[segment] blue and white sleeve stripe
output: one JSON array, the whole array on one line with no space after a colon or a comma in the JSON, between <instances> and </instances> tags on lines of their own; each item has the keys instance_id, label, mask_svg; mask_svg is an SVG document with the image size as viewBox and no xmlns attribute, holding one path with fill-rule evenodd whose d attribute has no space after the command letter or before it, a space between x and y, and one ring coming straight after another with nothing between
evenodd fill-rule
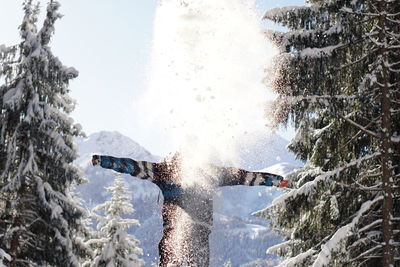
<instances>
[{"instance_id":1,"label":"blue and white sleeve stripe","mask_svg":"<svg viewBox=\"0 0 400 267\"><path fill-rule=\"evenodd\" d=\"M144 161L136 161L132 159L128 158L118 158L110 156L100 156L100 166L104 168L111 169L118 172L123 173L129 174L136 177L143 179L147 179L153 181L154 179L153 167L153 163L148 162Z\"/></svg>"}]
</instances>

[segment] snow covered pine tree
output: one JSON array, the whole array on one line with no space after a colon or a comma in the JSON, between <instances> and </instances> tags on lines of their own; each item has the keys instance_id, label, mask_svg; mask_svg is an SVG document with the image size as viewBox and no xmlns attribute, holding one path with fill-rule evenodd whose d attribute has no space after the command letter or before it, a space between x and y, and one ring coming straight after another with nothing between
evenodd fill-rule
<instances>
[{"instance_id":1,"label":"snow covered pine tree","mask_svg":"<svg viewBox=\"0 0 400 267\"><path fill-rule=\"evenodd\" d=\"M260 213L271 219L274 227L282 230L288 241L269 250L288 258L281 266L400 266L399 240L400 230L399 176L400 112L400 1L333 0L329 1L310 0L308 6L280 8L266 11L265 18L286 26L290 31L283 33L270 33L270 37L281 47L281 53L278 59L277 77L273 85L279 97L274 110L277 123L293 123L298 132L289 147L300 159L309 161L309 165L292 175L294 189L275 200L272 206Z\"/></svg>"},{"instance_id":2,"label":"snow covered pine tree","mask_svg":"<svg viewBox=\"0 0 400 267\"><path fill-rule=\"evenodd\" d=\"M114 185L106 188L111 194L111 200L99 205L94 208L94 210L103 211L105 216L97 216L99 223L96 228L99 230L99 238L90 240L87 243L96 245L98 248L96 257L95 257L91 266L96 267L104 266L111 267L139 267L144 265L144 261L137 256L143 254L142 249L138 247L139 241L132 235L127 234L125 230L131 227L140 225L138 220L132 219L123 219L120 215L132 214L134 210L130 202L131 198L126 196L131 194L125 186L124 188L123 180L119 174L116 174Z\"/></svg>"},{"instance_id":3,"label":"snow covered pine tree","mask_svg":"<svg viewBox=\"0 0 400 267\"><path fill-rule=\"evenodd\" d=\"M77 168L71 164L76 157L76 151L72 139L81 134L80 125L74 125L72 119L66 115L74 109L74 101L68 97L68 82L79 74L74 68L67 68L52 54L49 44L55 21L62 16L58 13L59 2L49 1L43 27L38 31L36 26L39 7L29 0L24 2L25 15L20 30L22 41L18 46L10 47L0 46L1 65L0 72L0 111L0 251L7 266L79 266L79 255L86 255L87 250L77 236L82 229L80 218L85 212L71 196L69 190L72 183L82 182L82 177ZM4 251L9 255L4 258Z\"/></svg>"},{"instance_id":4,"label":"snow covered pine tree","mask_svg":"<svg viewBox=\"0 0 400 267\"><path fill-rule=\"evenodd\" d=\"M117 158L109 156L97 155L93 155L92 161L93 165L99 165L104 168L111 169L118 172L125 173L144 179L148 179L159 187L164 197L163 209L162 212L164 229L163 236L159 244L160 266L164 267L173 266L198 266L204 267L209 266L209 237L212 228L213 206L212 197L213 189L194 186L183 188L180 183L182 178L181 159L177 152L172 159L157 163L142 161L137 161L127 158ZM207 165L208 173L201 170L197 170L204 175L215 175L215 187L220 186L244 185L251 186L260 185L285 187L288 183L283 177L269 173L253 172L235 168L218 167L213 165ZM182 211L189 215L193 223L185 226L184 231L179 234L185 237L176 244L176 238L173 233L178 227L180 217L177 215Z\"/></svg>"}]
</instances>

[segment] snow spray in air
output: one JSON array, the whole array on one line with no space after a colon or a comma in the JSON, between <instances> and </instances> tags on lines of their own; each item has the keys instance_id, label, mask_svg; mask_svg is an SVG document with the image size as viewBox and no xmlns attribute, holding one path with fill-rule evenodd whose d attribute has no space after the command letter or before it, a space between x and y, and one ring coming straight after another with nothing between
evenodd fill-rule
<instances>
[{"instance_id":1,"label":"snow spray in air","mask_svg":"<svg viewBox=\"0 0 400 267\"><path fill-rule=\"evenodd\" d=\"M277 53L277 49L267 41L260 28L260 17L256 15L253 1L238 0L161 0L156 11L152 56L149 77L149 86L142 100L140 107L141 114L150 116L147 120L163 125L179 146L182 159L181 183L185 187L213 187L209 177L213 177L207 168L201 169L208 163L230 165L234 165L236 161L236 141L246 132L253 132L264 128L267 122L264 116L265 101L272 97L262 82L273 56ZM186 219L180 223L185 224Z\"/></svg>"},{"instance_id":2,"label":"snow spray in air","mask_svg":"<svg viewBox=\"0 0 400 267\"><path fill-rule=\"evenodd\" d=\"M265 103L271 95L261 81L266 75L265 70L278 50L267 41L260 28L260 17L256 15L252 1L238 0L161 0L158 6L155 19L153 47L149 86L141 106L141 113L149 114L149 120L162 124L174 139L175 143L179 145L183 160L183 166L189 174L192 168L204 166L204 163L212 161L232 165L236 160L236 140L245 133L262 129L266 123L264 115ZM193 175L183 176L183 182L190 185L201 180Z\"/></svg>"}]
</instances>

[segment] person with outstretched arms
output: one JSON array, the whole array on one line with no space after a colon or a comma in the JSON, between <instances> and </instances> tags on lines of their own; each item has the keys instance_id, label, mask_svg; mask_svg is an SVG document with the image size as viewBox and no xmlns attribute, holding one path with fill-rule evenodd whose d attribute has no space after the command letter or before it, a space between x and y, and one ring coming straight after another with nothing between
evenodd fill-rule
<instances>
[{"instance_id":1,"label":"person with outstretched arms","mask_svg":"<svg viewBox=\"0 0 400 267\"><path fill-rule=\"evenodd\" d=\"M143 179L149 180L159 187L163 195L164 199L162 212L163 222L163 236L159 244L159 249L160 261L159 266L163 267L172 266L190 266L207 267L209 264L209 236L211 232L213 211L212 198L213 191L200 188L184 188L180 186L181 173L179 153L174 155L170 161L165 160L159 163L155 163L144 161L138 161L128 158L120 158L103 155L92 155L92 163L94 166L99 165L104 168L131 175ZM206 168L212 168L211 173L216 176L216 186L231 186L236 185L259 186L259 185L285 187L289 184L282 176L269 173L259 172L253 172L231 167L221 167L210 165ZM185 244L180 244L180 249L183 250L178 252L173 239L173 234L179 219L177 215L180 209L188 214L193 222L187 230L186 236L191 238L185 238Z\"/></svg>"}]
</instances>

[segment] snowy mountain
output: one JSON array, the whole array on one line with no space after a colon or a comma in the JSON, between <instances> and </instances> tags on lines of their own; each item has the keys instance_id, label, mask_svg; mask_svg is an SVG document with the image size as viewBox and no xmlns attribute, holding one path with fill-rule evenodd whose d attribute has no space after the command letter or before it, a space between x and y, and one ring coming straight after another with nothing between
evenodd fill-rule
<instances>
[{"instance_id":1,"label":"snowy mountain","mask_svg":"<svg viewBox=\"0 0 400 267\"><path fill-rule=\"evenodd\" d=\"M240 151L239 160L239 166L245 169L252 170L260 170L273 165L279 164L297 166L302 166L304 163L296 159L294 155L290 153L286 148L289 142L280 136L276 134L262 132L258 132L242 135L238 143L238 151Z\"/></svg>"},{"instance_id":2,"label":"snowy mountain","mask_svg":"<svg viewBox=\"0 0 400 267\"><path fill-rule=\"evenodd\" d=\"M74 163L83 171L85 176L89 182L77 188L78 193L83 200L87 208L91 209L95 206L106 201L110 196L109 192L104 189L104 187L111 186L114 182L115 175L112 171L103 169L99 167L94 168L91 164L91 154L98 154L111 155L119 157L128 157L136 159L156 162L160 158L150 154L150 153L138 144L129 138L117 132L102 132L91 134L87 139L80 138L76 141L80 156ZM130 233L135 235L141 242L140 246L144 252L143 258L149 266L158 261L158 243L162 235L162 224L161 213L162 203L158 202L159 188L150 182L132 177L131 175L121 174L129 191L133 193L132 198L132 204L135 210L132 217L140 221L141 226L131 229Z\"/></svg>"},{"instance_id":3,"label":"snowy mountain","mask_svg":"<svg viewBox=\"0 0 400 267\"><path fill-rule=\"evenodd\" d=\"M111 153L118 157L124 157L139 158L143 160L156 161L160 158L152 155L145 149L131 139L115 131L111 132L102 131L97 133L92 134L87 138L79 138L75 141L79 149L79 158L74 162L82 168L86 168L86 164L90 163L91 154L106 154Z\"/></svg>"},{"instance_id":4,"label":"snowy mountain","mask_svg":"<svg viewBox=\"0 0 400 267\"><path fill-rule=\"evenodd\" d=\"M273 255L267 255L265 251L269 247L281 242L281 238L268 228L268 222L263 219L252 216L252 212L265 208L277 196L282 193L279 189L266 187L231 186L218 189L214 197L214 220L213 231L210 237L211 257L211 266L222 266L228 262L235 266L274 266L279 259ZM109 198L109 194L103 187L112 185L114 181L113 171L91 166L90 160L92 154L105 154L122 157L130 157L138 160L159 161L159 157L151 155L148 151L129 138L117 132L100 132L90 135L87 139L79 138L77 142L80 157L74 162L84 173L89 182L78 187L77 190L86 205L90 209ZM158 258L158 243L162 234L161 203L159 199L159 188L150 182L138 179L128 175L123 175L126 185L133 194L132 204L136 211L132 216L140 221L141 226L132 229L130 233L134 234L141 242L140 246L144 251L143 259L147 262L146 266L156 263ZM246 149L241 157L241 168L262 169L267 165L261 165L265 162L276 163L278 157L290 161L276 164L264 170L283 175L300 165L285 150L287 143L277 136L271 136L255 146ZM262 147L268 147L267 155L262 151Z\"/></svg>"}]
</instances>

